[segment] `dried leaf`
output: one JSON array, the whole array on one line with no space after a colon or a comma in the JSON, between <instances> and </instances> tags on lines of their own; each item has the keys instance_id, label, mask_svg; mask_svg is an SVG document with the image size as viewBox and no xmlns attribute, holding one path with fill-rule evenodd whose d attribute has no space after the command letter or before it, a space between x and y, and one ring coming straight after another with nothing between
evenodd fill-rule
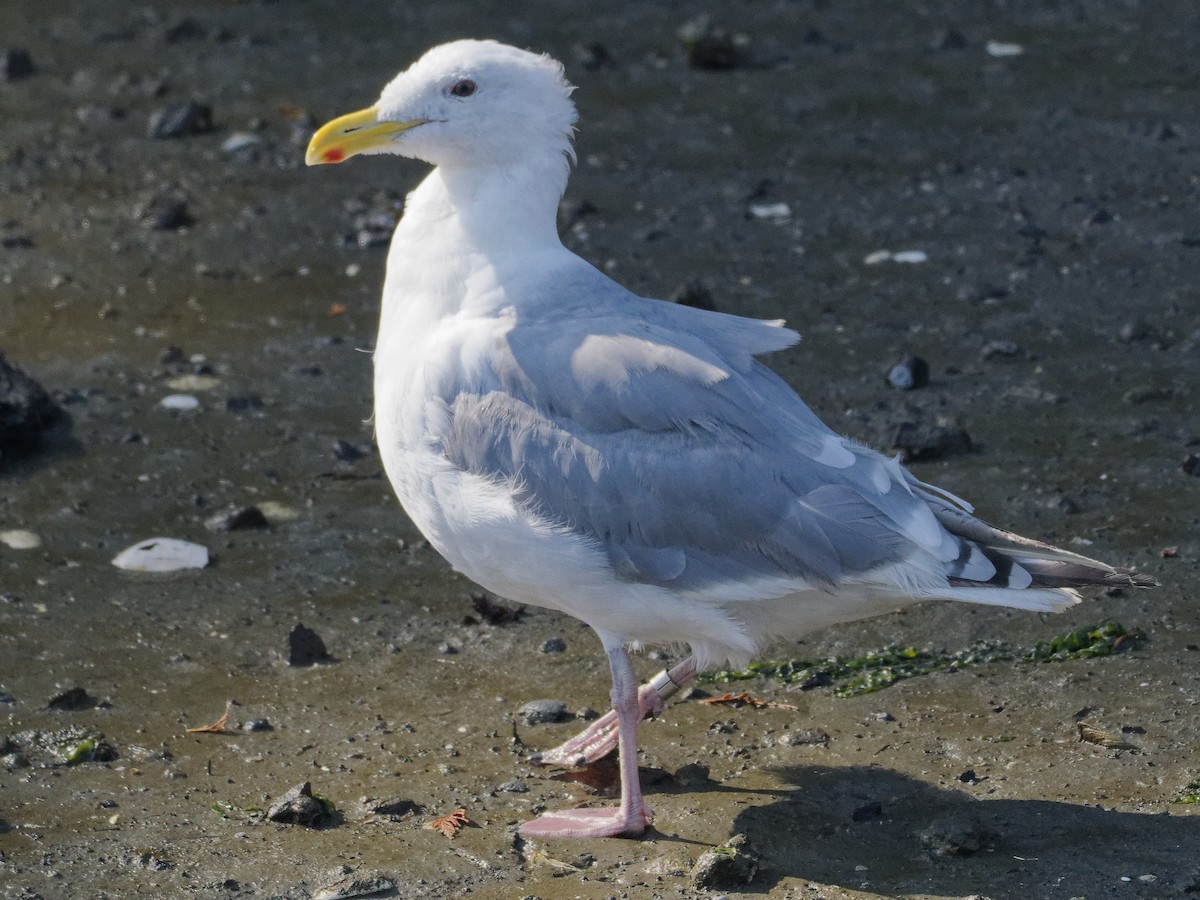
<instances>
[{"instance_id":1,"label":"dried leaf","mask_svg":"<svg viewBox=\"0 0 1200 900\"><path fill-rule=\"evenodd\" d=\"M747 705L757 709L768 708L798 710L797 706L791 704L774 702L751 697L748 692L744 691L736 695L728 692L719 697L703 699L699 702L712 705L721 704L729 704L737 706Z\"/></svg>"},{"instance_id":2,"label":"dried leaf","mask_svg":"<svg viewBox=\"0 0 1200 900\"><path fill-rule=\"evenodd\" d=\"M435 818L430 824L431 828L444 834L450 839L454 838L459 830L466 825L472 825L476 824L469 819L465 808L459 808L448 814Z\"/></svg>"},{"instance_id":3,"label":"dried leaf","mask_svg":"<svg viewBox=\"0 0 1200 900\"><path fill-rule=\"evenodd\" d=\"M208 725L190 728L185 729L189 733L223 733L228 724L231 710L233 705L232 701L227 701L224 714L216 721Z\"/></svg>"}]
</instances>

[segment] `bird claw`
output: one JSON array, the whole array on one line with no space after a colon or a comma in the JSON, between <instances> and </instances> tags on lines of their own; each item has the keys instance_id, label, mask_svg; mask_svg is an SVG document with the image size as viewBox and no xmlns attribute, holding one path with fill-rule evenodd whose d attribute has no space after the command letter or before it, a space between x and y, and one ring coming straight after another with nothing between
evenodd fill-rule
<instances>
[{"instance_id":1,"label":"bird claw","mask_svg":"<svg viewBox=\"0 0 1200 900\"><path fill-rule=\"evenodd\" d=\"M653 811L643 803L635 809L624 811L619 808L587 808L547 812L536 819L519 826L519 833L524 837L537 837L588 838L626 836L636 836L642 834L653 821Z\"/></svg>"}]
</instances>

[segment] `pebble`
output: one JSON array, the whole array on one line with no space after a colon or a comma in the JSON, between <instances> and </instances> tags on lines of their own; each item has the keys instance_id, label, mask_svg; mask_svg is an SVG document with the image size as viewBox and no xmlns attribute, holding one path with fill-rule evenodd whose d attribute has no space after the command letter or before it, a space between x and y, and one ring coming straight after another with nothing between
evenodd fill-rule
<instances>
[{"instance_id":1,"label":"pebble","mask_svg":"<svg viewBox=\"0 0 1200 900\"><path fill-rule=\"evenodd\" d=\"M242 730L248 733L269 732L274 730L274 726L266 718L250 719L242 724Z\"/></svg>"},{"instance_id":2,"label":"pebble","mask_svg":"<svg viewBox=\"0 0 1200 900\"><path fill-rule=\"evenodd\" d=\"M79 711L93 709L98 705L98 701L81 687L73 687L54 696L47 701L46 709L60 711Z\"/></svg>"},{"instance_id":3,"label":"pebble","mask_svg":"<svg viewBox=\"0 0 1200 900\"><path fill-rule=\"evenodd\" d=\"M169 192L156 194L138 205L134 212L135 217L143 226L153 230L162 230L166 231L177 230L191 225L194 221L190 213L188 205L184 198Z\"/></svg>"},{"instance_id":4,"label":"pebble","mask_svg":"<svg viewBox=\"0 0 1200 900\"><path fill-rule=\"evenodd\" d=\"M205 520L205 526L208 530L216 532L224 532L254 529L267 529L270 524L262 510L256 506L250 506L232 507Z\"/></svg>"},{"instance_id":5,"label":"pebble","mask_svg":"<svg viewBox=\"0 0 1200 900\"><path fill-rule=\"evenodd\" d=\"M911 250L907 251L900 251L891 255L894 262L905 264L919 264L928 261L928 256L925 251L917 250Z\"/></svg>"},{"instance_id":6,"label":"pebble","mask_svg":"<svg viewBox=\"0 0 1200 900\"><path fill-rule=\"evenodd\" d=\"M547 639L543 642L540 649L542 653L550 654L560 653L566 651L566 643L560 638L555 637Z\"/></svg>"},{"instance_id":7,"label":"pebble","mask_svg":"<svg viewBox=\"0 0 1200 900\"><path fill-rule=\"evenodd\" d=\"M0 531L0 542L14 550L24 550L35 549L42 546L42 540L37 534L31 531L19 529Z\"/></svg>"},{"instance_id":8,"label":"pebble","mask_svg":"<svg viewBox=\"0 0 1200 900\"><path fill-rule=\"evenodd\" d=\"M367 813L396 819L412 815L418 815L425 811L423 807L414 801L406 798L395 798L378 802L364 797L362 803Z\"/></svg>"},{"instance_id":9,"label":"pebble","mask_svg":"<svg viewBox=\"0 0 1200 900\"><path fill-rule=\"evenodd\" d=\"M1193 453L1185 457L1180 466L1181 470L1186 474L1194 476L1200 477L1200 453Z\"/></svg>"},{"instance_id":10,"label":"pebble","mask_svg":"<svg viewBox=\"0 0 1200 900\"><path fill-rule=\"evenodd\" d=\"M526 793L529 789L527 785L523 780L518 779L514 779L501 784L496 787L496 792L517 793Z\"/></svg>"},{"instance_id":11,"label":"pebble","mask_svg":"<svg viewBox=\"0 0 1200 900\"><path fill-rule=\"evenodd\" d=\"M984 345L980 354L982 359L987 360L997 357L1013 357L1024 355L1024 350L1019 344L1011 340L993 340Z\"/></svg>"},{"instance_id":12,"label":"pebble","mask_svg":"<svg viewBox=\"0 0 1200 900\"><path fill-rule=\"evenodd\" d=\"M34 74L36 70L29 52L22 48L13 47L0 52L0 80L7 82L16 81Z\"/></svg>"},{"instance_id":13,"label":"pebble","mask_svg":"<svg viewBox=\"0 0 1200 900\"><path fill-rule=\"evenodd\" d=\"M311 826L318 824L330 817L325 805L312 795L310 782L305 782L293 787L272 804L267 814L268 820L288 824Z\"/></svg>"},{"instance_id":14,"label":"pebble","mask_svg":"<svg viewBox=\"0 0 1200 900\"><path fill-rule=\"evenodd\" d=\"M209 131L213 127L211 107L196 100L189 100L184 102L164 105L155 111L150 117L147 132L149 137L156 139L171 139Z\"/></svg>"},{"instance_id":15,"label":"pebble","mask_svg":"<svg viewBox=\"0 0 1200 900\"><path fill-rule=\"evenodd\" d=\"M989 40L985 46L986 51L988 55L997 58L1012 57L1021 55L1025 52L1023 46L1017 43Z\"/></svg>"},{"instance_id":16,"label":"pebble","mask_svg":"<svg viewBox=\"0 0 1200 900\"><path fill-rule=\"evenodd\" d=\"M739 41L724 30L713 26L710 17L706 14L688 21L678 30L678 35L685 48L689 66L694 69L707 70L728 70L736 67L740 60Z\"/></svg>"},{"instance_id":17,"label":"pebble","mask_svg":"<svg viewBox=\"0 0 1200 900\"><path fill-rule=\"evenodd\" d=\"M738 888L753 881L758 871L758 856L748 849L746 834L737 834L731 838L725 846L710 848L702 853L689 873L692 888L703 890Z\"/></svg>"},{"instance_id":18,"label":"pebble","mask_svg":"<svg viewBox=\"0 0 1200 900\"><path fill-rule=\"evenodd\" d=\"M330 880L316 889L312 896L312 900L350 900L354 898L393 896L396 889L396 881L388 876L376 874L356 874L348 867L342 867L330 873Z\"/></svg>"},{"instance_id":19,"label":"pebble","mask_svg":"<svg viewBox=\"0 0 1200 900\"><path fill-rule=\"evenodd\" d=\"M325 644L317 633L301 623L297 623L288 634L288 662L291 667L305 667L320 663L329 663L337 661L329 655Z\"/></svg>"},{"instance_id":20,"label":"pebble","mask_svg":"<svg viewBox=\"0 0 1200 900\"><path fill-rule=\"evenodd\" d=\"M163 397L159 402L159 406L165 409L181 411L192 411L200 408L200 402L198 398L189 394L173 394Z\"/></svg>"},{"instance_id":21,"label":"pebble","mask_svg":"<svg viewBox=\"0 0 1200 900\"><path fill-rule=\"evenodd\" d=\"M249 132L235 132L222 142L221 147L222 151L231 154L257 147L263 143L262 137Z\"/></svg>"},{"instance_id":22,"label":"pebble","mask_svg":"<svg viewBox=\"0 0 1200 900\"><path fill-rule=\"evenodd\" d=\"M782 202L777 203L763 204L755 204L750 206L750 213L754 218L769 219L778 222L784 221L790 218L791 212L789 205Z\"/></svg>"},{"instance_id":23,"label":"pebble","mask_svg":"<svg viewBox=\"0 0 1200 900\"><path fill-rule=\"evenodd\" d=\"M525 724L530 726L534 725L559 722L570 717L567 705L564 701L552 699L541 699L527 702L517 712L525 717Z\"/></svg>"},{"instance_id":24,"label":"pebble","mask_svg":"<svg viewBox=\"0 0 1200 900\"><path fill-rule=\"evenodd\" d=\"M167 380L166 386L175 391L184 392L201 392L214 389L221 384L221 379L213 375L207 374L186 374Z\"/></svg>"},{"instance_id":25,"label":"pebble","mask_svg":"<svg viewBox=\"0 0 1200 900\"><path fill-rule=\"evenodd\" d=\"M929 381L929 364L924 359L911 354L905 356L901 361L890 369L886 377L887 381L892 387L902 390L913 390L927 385Z\"/></svg>"},{"instance_id":26,"label":"pebble","mask_svg":"<svg viewBox=\"0 0 1200 900\"><path fill-rule=\"evenodd\" d=\"M674 780L679 786L691 788L703 786L710 783L710 768L700 763L689 763L678 768L675 773Z\"/></svg>"},{"instance_id":27,"label":"pebble","mask_svg":"<svg viewBox=\"0 0 1200 900\"><path fill-rule=\"evenodd\" d=\"M189 569L200 569L209 565L209 551L202 545L178 539L162 537L156 537L141 541L127 548L113 558L112 564L121 569L131 571L161 573Z\"/></svg>"},{"instance_id":28,"label":"pebble","mask_svg":"<svg viewBox=\"0 0 1200 900\"><path fill-rule=\"evenodd\" d=\"M908 461L921 461L941 458L950 455L969 452L973 447L973 443L968 433L960 427L948 425L933 425L905 422L896 427L890 442L890 448L902 451Z\"/></svg>"},{"instance_id":29,"label":"pebble","mask_svg":"<svg viewBox=\"0 0 1200 900\"><path fill-rule=\"evenodd\" d=\"M40 437L53 426L66 419L66 414L39 383L17 366L10 363L0 350L0 459L27 450L36 445Z\"/></svg>"}]
</instances>

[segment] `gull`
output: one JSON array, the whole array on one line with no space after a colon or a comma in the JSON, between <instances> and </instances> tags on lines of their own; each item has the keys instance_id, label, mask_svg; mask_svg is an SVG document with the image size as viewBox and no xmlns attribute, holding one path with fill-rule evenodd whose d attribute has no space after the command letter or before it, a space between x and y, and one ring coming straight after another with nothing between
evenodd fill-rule
<instances>
[{"instance_id":1,"label":"gull","mask_svg":"<svg viewBox=\"0 0 1200 900\"><path fill-rule=\"evenodd\" d=\"M569 175L576 112L560 62L493 41L460 40L434 47L386 86L374 106L331 120L315 133L306 154L310 166L367 154L396 154L435 166L408 198L390 245L374 361L374 422L384 469L406 513L437 550L460 572L498 595L570 614L594 628L611 664L613 709L578 736L533 761L574 765L619 749L620 805L551 811L519 828L526 837L596 837L640 834L653 822L638 779L636 726L697 673L720 664L743 665L768 645L839 623L882 614L903 604L934 599L1057 612L1078 602L1080 585L1151 585L1152 579L992 527L974 516L969 504L916 478L899 463L830 430L758 356L790 347L799 337L781 321L760 321L638 297L562 246L555 217ZM649 644L688 647L691 655L639 689L628 651Z\"/></svg>"}]
</instances>

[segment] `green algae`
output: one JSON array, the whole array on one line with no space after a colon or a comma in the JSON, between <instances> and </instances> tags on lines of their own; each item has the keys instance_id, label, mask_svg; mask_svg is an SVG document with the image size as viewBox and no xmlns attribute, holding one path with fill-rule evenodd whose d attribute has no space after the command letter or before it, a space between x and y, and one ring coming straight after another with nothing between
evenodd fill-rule
<instances>
[{"instance_id":1,"label":"green algae","mask_svg":"<svg viewBox=\"0 0 1200 900\"><path fill-rule=\"evenodd\" d=\"M1138 630L1130 630L1117 623L1104 624L1084 627L1036 643L1032 649L1020 651L999 640L980 640L953 653L917 649L912 646L893 645L855 657L831 657L824 659L797 659L756 662L741 670L721 670L701 677L702 682L722 684L763 678L805 690L829 686L836 697L849 697L876 692L902 680L938 672L956 671L981 664L1018 659L1036 663L1082 659L1106 656L1144 640L1144 634Z\"/></svg>"}]
</instances>

